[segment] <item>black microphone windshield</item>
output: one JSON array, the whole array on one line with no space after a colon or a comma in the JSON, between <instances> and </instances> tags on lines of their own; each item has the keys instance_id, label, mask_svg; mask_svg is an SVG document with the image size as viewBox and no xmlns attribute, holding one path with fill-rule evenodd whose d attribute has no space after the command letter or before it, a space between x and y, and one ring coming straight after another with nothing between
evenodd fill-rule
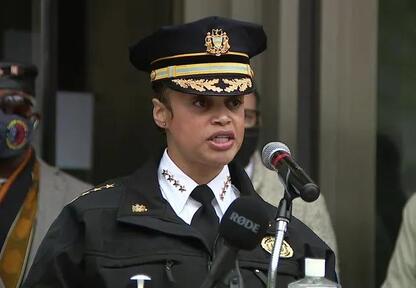
<instances>
[{"instance_id":1,"label":"black microphone windshield","mask_svg":"<svg viewBox=\"0 0 416 288\"><path fill-rule=\"evenodd\" d=\"M250 250L254 249L260 242L267 230L269 223L269 218L263 203L258 200L251 197L239 197L229 207L222 218L219 229L219 233L229 245L237 249Z\"/></svg>"}]
</instances>

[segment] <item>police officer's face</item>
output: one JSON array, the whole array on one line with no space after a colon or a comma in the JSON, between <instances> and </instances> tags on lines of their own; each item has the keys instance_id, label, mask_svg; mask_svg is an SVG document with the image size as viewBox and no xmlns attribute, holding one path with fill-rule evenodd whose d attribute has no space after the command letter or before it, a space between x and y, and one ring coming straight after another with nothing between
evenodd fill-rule
<instances>
[{"instance_id":1,"label":"police officer's face","mask_svg":"<svg viewBox=\"0 0 416 288\"><path fill-rule=\"evenodd\" d=\"M244 134L244 96L201 96L182 93L171 90L168 95L170 102L171 112L166 112L165 126L160 126L166 129L168 148L169 155L175 162L185 173L200 168L208 169L211 167L217 169L221 169L224 165L229 163L234 157L241 145Z\"/></svg>"}]
</instances>

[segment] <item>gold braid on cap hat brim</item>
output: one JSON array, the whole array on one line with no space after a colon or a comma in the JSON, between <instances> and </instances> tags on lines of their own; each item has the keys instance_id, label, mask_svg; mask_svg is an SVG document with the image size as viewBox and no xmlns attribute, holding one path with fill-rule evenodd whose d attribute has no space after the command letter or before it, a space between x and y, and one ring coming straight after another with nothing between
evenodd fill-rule
<instances>
[{"instance_id":1,"label":"gold braid on cap hat brim","mask_svg":"<svg viewBox=\"0 0 416 288\"><path fill-rule=\"evenodd\" d=\"M219 74L223 75L230 74L239 74L248 76L252 78L254 74L249 64L242 63L228 62L215 62L213 63L200 63L196 64L176 65L161 68L151 71L150 75L151 81L154 81L172 78L192 76L203 75L212 75Z\"/></svg>"}]
</instances>

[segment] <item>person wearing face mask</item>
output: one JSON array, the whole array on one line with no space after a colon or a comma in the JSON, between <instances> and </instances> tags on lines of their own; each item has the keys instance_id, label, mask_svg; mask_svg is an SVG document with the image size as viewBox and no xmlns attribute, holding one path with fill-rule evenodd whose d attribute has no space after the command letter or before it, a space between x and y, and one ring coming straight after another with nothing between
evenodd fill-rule
<instances>
[{"instance_id":1,"label":"person wearing face mask","mask_svg":"<svg viewBox=\"0 0 416 288\"><path fill-rule=\"evenodd\" d=\"M261 124L260 119L260 112L258 109L259 96L257 90L245 97L244 107L245 115L245 134L242 146L236 156L235 160L244 167L246 172L250 178L257 193L266 201L276 206L283 197L284 187L276 173L266 168L261 161L261 156L257 148ZM324 196L321 194L319 198L312 203L308 203L299 198L295 199L293 203L293 215L303 222L331 247L333 251L337 254L337 245L335 235L325 201Z\"/></svg>"},{"instance_id":2,"label":"person wearing face mask","mask_svg":"<svg viewBox=\"0 0 416 288\"><path fill-rule=\"evenodd\" d=\"M88 189L90 186L48 165L37 157L31 143L41 116L32 110L35 103L34 92L34 87L37 70L35 66L21 63L0 62L0 220L0 287L19 287L33 260L36 251L45 233L64 205L76 196L80 191Z\"/></svg>"}]
</instances>

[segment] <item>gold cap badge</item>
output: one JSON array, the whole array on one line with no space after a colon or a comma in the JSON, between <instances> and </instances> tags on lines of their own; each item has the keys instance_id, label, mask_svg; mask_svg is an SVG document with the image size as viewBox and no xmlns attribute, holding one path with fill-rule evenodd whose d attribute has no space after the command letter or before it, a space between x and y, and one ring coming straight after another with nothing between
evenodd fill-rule
<instances>
[{"instance_id":1,"label":"gold cap badge","mask_svg":"<svg viewBox=\"0 0 416 288\"><path fill-rule=\"evenodd\" d=\"M140 213L147 212L148 210L146 206L142 204L133 204L132 207L132 212L136 213Z\"/></svg>"},{"instance_id":2,"label":"gold cap badge","mask_svg":"<svg viewBox=\"0 0 416 288\"><path fill-rule=\"evenodd\" d=\"M210 54L212 54L216 56L220 56L227 53L230 48L229 39L226 32L223 32L222 29L212 29L212 32L207 32L207 34L205 38L205 46L207 47L206 51Z\"/></svg>"},{"instance_id":3,"label":"gold cap badge","mask_svg":"<svg viewBox=\"0 0 416 288\"><path fill-rule=\"evenodd\" d=\"M271 236L267 236L262 239L261 244L262 248L269 253L272 254L275 242L275 237ZM290 245L284 240L283 241L280 253L280 257L285 258L289 258L293 257L294 252Z\"/></svg>"}]
</instances>

